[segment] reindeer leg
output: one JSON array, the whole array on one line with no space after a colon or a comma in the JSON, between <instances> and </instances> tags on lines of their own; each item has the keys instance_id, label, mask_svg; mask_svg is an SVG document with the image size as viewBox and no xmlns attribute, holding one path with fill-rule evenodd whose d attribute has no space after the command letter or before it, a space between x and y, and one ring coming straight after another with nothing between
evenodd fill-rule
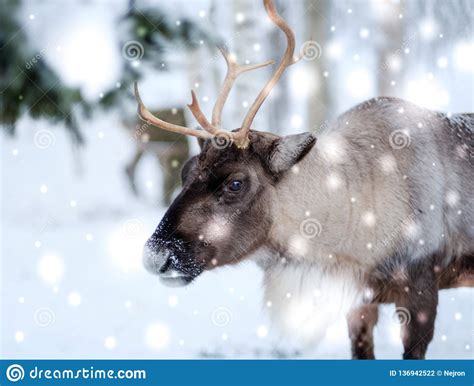
<instances>
[{"instance_id":1,"label":"reindeer leg","mask_svg":"<svg viewBox=\"0 0 474 386\"><path fill-rule=\"evenodd\" d=\"M374 352L373 331L378 319L378 304L367 304L369 305L364 305L351 311L347 317L349 330L349 334L351 341L352 359L375 359Z\"/></svg>"},{"instance_id":2,"label":"reindeer leg","mask_svg":"<svg viewBox=\"0 0 474 386\"><path fill-rule=\"evenodd\" d=\"M428 346L432 339L434 334L434 327L437 309L438 299L438 288L435 276L432 268L428 268L420 270L418 276L410 275L411 279L400 298L396 301L397 313L401 323L401 335L404 348L403 359L424 359Z\"/></svg>"}]
</instances>

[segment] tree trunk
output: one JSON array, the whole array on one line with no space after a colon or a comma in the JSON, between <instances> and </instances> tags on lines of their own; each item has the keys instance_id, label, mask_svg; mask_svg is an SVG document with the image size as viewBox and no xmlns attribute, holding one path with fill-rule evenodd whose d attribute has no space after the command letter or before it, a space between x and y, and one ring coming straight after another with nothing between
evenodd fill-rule
<instances>
[{"instance_id":1,"label":"tree trunk","mask_svg":"<svg viewBox=\"0 0 474 386\"><path fill-rule=\"evenodd\" d=\"M315 86L314 91L309 94L307 105L307 131L314 131L317 133L326 127L325 122L334 114L330 98L329 87L330 78L324 77L324 73L327 67L322 50L315 59L307 60L308 68L315 80ZM329 17L330 4L329 0L322 0L316 2L312 0L305 0L306 16L306 36L305 40L310 40L315 41L323 50L328 40L328 31L330 30Z\"/></svg>"}]
</instances>

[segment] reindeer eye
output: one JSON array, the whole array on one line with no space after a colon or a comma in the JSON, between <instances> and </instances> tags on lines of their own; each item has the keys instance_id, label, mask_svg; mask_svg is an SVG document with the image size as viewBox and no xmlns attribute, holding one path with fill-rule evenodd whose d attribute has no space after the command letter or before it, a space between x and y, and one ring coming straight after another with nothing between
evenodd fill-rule
<instances>
[{"instance_id":1,"label":"reindeer eye","mask_svg":"<svg viewBox=\"0 0 474 386\"><path fill-rule=\"evenodd\" d=\"M239 191L242 187L242 182L239 180L233 180L229 183L228 187L230 191L236 192Z\"/></svg>"}]
</instances>

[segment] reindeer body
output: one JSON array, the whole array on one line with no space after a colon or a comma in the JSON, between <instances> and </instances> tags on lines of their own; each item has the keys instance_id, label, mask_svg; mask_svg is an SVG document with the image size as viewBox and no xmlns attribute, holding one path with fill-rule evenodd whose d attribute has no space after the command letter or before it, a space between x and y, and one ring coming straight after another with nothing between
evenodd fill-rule
<instances>
[{"instance_id":1,"label":"reindeer body","mask_svg":"<svg viewBox=\"0 0 474 386\"><path fill-rule=\"evenodd\" d=\"M348 259L363 269L373 268L387 257L402 254L415 261L446 248L444 266L454 257L473 252L474 226L474 203L472 197L474 190L473 152L474 142L474 119L468 116L448 118L443 114L429 111L395 98L377 98L359 105L343 115L318 138L316 145L279 183L273 205L274 224L270 232L271 244L299 260L326 259L331 253L337 261ZM291 230L300 235L301 217L315 220L321 224L321 231L314 237L293 237ZM406 145L398 149L390 145L395 131L405 132ZM294 200L295 193L303 199Z\"/></svg>"},{"instance_id":2,"label":"reindeer body","mask_svg":"<svg viewBox=\"0 0 474 386\"><path fill-rule=\"evenodd\" d=\"M459 115L449 118L444 114L432 112L395 98L377 98L361 104L341 116L319 137L315 146L279 183L272 201L273 222L263 256L256 259L265 271L265 300L272 302L271 312L281 326L306 341L319 337L337 317L359 307L376 302L395 302L400 305L413 302L410 317L425 319L436 310L438 286L455 286L459 278L474 272L474 208L472 194L474 190L473 152L474 148L474 119L469 115Z\"/></svg>"}]
</instances>

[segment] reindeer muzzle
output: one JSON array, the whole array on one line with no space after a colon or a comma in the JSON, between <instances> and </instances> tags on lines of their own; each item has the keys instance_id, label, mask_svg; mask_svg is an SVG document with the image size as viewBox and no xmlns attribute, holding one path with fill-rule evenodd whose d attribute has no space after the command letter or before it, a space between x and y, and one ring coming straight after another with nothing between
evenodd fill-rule
<instances>
[{"instance_id":1,"label":"reindeer muzzle","mask_svg":"<svg viewBox=\"0 0 474 386\"><path fill-rule=\"evenodd\" d=\"M172 287L180 287L189 284L199 273L194 274L185 270L180 263L180 258L173 249L155 242L148 241L145 245L143 253L143 263L147 271L155 275L159 276L161 282L166 285Z\"/></svg>"}]
</instances>

